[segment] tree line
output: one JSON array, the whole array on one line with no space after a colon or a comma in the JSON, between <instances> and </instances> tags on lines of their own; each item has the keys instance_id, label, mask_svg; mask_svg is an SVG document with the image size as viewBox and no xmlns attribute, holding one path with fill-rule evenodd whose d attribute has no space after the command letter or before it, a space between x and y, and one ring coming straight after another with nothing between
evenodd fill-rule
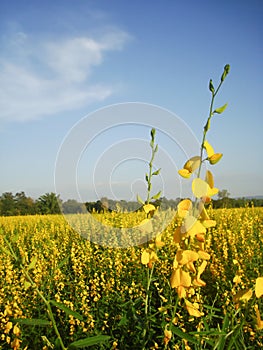
<instances>
[{"instance_id":1,"label":"tree line","mask_svg":"<svg viewBox=\"0 0 263 350\"><path fill-rule=\"evenodd\" d=\"M124 211L129 212L141 210L141 206L137 201L114 200L104 197L97 201L81 203L73 199L68 200L63 202L58 195L52 192L43 194L39 198L35 200L27 196L23 191L15 194L8 192L3 193L0 197L0 216L32 215L37 214L59 214L62 212L66 214L74 213L97 212L111 211L124 212ZM263 206L263 198L248 199L246 198L229 198L229 193L224 189L218 196L218 200L213 200L213 208L235 208L249 206ZM155 201L154 205L161 207L162 211L170 208L175 209L180 201L180 198L172 199L167 199L165 196Z\"/></svg>"}]
</instances>

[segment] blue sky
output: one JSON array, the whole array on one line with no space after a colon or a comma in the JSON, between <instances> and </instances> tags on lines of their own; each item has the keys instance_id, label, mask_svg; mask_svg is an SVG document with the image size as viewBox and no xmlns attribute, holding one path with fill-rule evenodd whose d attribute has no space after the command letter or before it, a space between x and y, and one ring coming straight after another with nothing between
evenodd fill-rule
<instances>
[{"instance_id":1,"label":"blue sky","mask_svg":"<svg viewBox=\"0 0 263 350\"><path fill-rule=\"evenodd\" d=\"M157 106L174 114L174 125L168 123L166 114L152 118L152 126L158 126L156 138L160 146L160 154L155 167L162 166L162 178L155 180L154 189L162 188L165 196L170 199L184 194L184 187L176 172L186 160L184 146L166 137L165 131L178 126L178 119L193 133L193 147L201 140L203 127L206 120L210 101L208 82L210 78L217 84L225 64L230 63L231 71L217 100L218 107L228 101L228 107L224 114L214 118L208 138L216 151L224 154L222 160L212 169L217 187L228 190L232 196L263 195L262 138L262 26L263 5L261 1L151 1L91 1L85 0L31 1L16 0L0 2L0 152L1 172L0 193L10 191L14 193L22 191L35 198L46 192L55 191L54 180L57 158L63 144L83 120L88 120L95 133L93 139L81 152L74 172L79 187L77 191L83 200L95 200L104 195L117 199L134 199L137 192L145 194L144 175L149 157L148 145L150 125L140 125L138 118L122 119L134 125L112 125L111 129L104 130L98 116L110 119L110 115L103 114L109 105L130 102L139 102ZM71 189L72 184L61 178L57 179L64 185L57 186L63 199L74 196L76 191Z\"/></svg>"}]
</instances>

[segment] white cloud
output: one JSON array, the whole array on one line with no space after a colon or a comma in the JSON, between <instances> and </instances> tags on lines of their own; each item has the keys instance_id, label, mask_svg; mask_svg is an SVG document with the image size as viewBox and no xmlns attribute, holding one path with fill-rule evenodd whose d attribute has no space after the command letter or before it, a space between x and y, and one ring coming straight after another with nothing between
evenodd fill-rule
<instances>
[{"instance_id":1,"label":"white cloud","mask_svg":"<svg viewBox=\"0 0 263 350\"><path fill-rule=\"evenodd\" d=\"M3 52L0 56L0 121L26 121L35 119L84 106L96 101L104 100L113 93L113 87L100 82L92 84L89 79L95 67L103 63L103 59L108 50L121 50L129 37L125 32L115 30L96 39L91 37L85 36L48 40L43 40L39 43L26 35L26 33L19 32L13 37L6 41Z\"/></svg>"}]
</instances>

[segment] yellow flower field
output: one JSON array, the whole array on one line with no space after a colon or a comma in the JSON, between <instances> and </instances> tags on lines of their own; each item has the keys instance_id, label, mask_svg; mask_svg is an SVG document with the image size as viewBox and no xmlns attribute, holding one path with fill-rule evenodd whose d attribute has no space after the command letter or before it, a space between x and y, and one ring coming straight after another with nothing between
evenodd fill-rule
<instances>
[{"instance_id":1,"label":"yellow flower field","mask_svg":"<svg viewBox=\"0 0 263 350\"><path fill-rule=\"evenodd\" d=\"M60 349L58 335L51 326L50 312L41 298L39 292L47 300L52 310L57 328L65 346L79 339L104 335L108 337L92 346L93 349L142 349L142 338L147 339L147 349L236 349L254 349L263 347L262 331L263 325L262 279L263 273L263 208L245 208L241 209L227 209L209 210L209 217L216 221L217 225L206 230L206 251L210 258L202 275L203 286L193 292L193 300L184 304L170 284L174 261L178 246L174 239L175 232L179 225L180 218L176 217L162 233L161 238L154 242L158 249L157 255L151 254L153 247L145 249L144 245L125 248L109 248L100 246L82 237L67 223L62 215L0 217L0 349ZM95 214L90 223L85 219L91 230L96 230L96 220L108 224L110 234L111 226L126 227L137 225L143 218L140 213L123 214L119 213ZM144 313L147 276L151 259L154 263L154 277L149 288L149 310L150 316L147 321L148 339L144 335L145 322ZM194 262L198 257L188 255L186 262L191 275L195 268ZM76 343L75 348L82 347ZM79 221L81 216L77 215Z\"/></svg>"}]
</instances>

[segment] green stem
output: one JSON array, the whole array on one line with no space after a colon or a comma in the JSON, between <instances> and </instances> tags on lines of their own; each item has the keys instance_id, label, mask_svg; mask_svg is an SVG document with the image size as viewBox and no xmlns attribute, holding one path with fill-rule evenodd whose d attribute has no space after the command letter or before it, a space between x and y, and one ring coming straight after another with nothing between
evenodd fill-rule
<instances>
[{"instance_id":1,"label":"green stem","mask_svg":"<svg viewBox=\"0 0 263 350\"><path fill-rule=\"evenodd\" d=\"M146 204L149 204L150 199L151 185L152 174L153 162L155 154L154 142L152 146L151 144L152 152L151 159L149 163L149 173L148 180L147 195Z\"/></svg>"},{"instance_id":2,"label":"green stem","mask_svg":"<svg viewBox=\"0 0 263 350\"><path fill-rule=\"evenodd\" d=\"M154 268L154 262L151 269L151 270L147 269L147 284L146 288L145 305L145 317L146 321L145 323L145 327L143 331L143 339L145 344L143 350L145 349L146 343L145 339L149 326L148 318L149 306L149 305L150 287L153 274Z\"/></svg>"},{"instance_id":3,"label":"green stem","mask_svg":"<svg viewBox=\"0 0 263 350\"><path fill-rule=\"evenodd\" d=\"M206 135L209 128L210 122L213 115L213 107L215 98L220 89L221 85L222 85L223 81L221 81L216 90L214 91L216 92L212 92L212 96L209 111L209 115L205 127L204 125L204 129L202 141L200 151L200 164L198 170L197 177L199 178L200 176L203 159L203 157L204 143L206 139Z\"/></svg>"},{"instance_id":4,"label":"green stem","mask_svg":"<svg viewBox=\"0 0 263 350\"><path fill-rule=\"evenodd\" d=\"M173 312L172 313L170 322L169 326L169 330L171 330L173 321L174 320L177 309L178 304L179 300L179 298L177 294L176 301L176 302L173 308ZM168 345L169 344L166 344L164 349L167 349Z\"/></svg>"}]
</instances>

